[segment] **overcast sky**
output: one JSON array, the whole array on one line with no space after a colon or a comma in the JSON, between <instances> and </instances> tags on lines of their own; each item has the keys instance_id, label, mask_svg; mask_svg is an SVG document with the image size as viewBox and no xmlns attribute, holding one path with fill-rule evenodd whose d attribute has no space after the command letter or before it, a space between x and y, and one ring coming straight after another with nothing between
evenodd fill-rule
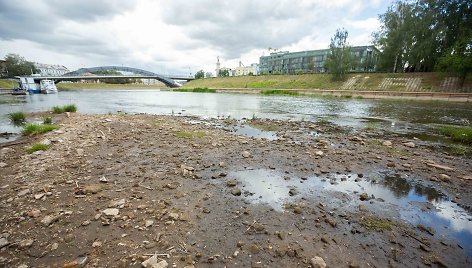
<instances>
[{"instance_id":1,"label":"overcast sky","mask_svg":"<svg viewBox=\"0 0 472 268\"><path fill-rule=\"evenodd\" d=\"M268 55L268 47L281 50L296 51L326 48L337 28L346 28L350 34L348 40L351 45L366 45L371 43L371 33L379 28L378 15L385 12L391 1L380 0L162 0L23 0L0 0L0 59L9 53L17 53L31 61L63 65L72 70L83 67L118 65L140 68L163 74L184 74L193 73L200 69L214 73L216 57L219 56L223 67L236 67L240 60L246 65L258 62L261 55Z\"/></svg>"}]
</instances>

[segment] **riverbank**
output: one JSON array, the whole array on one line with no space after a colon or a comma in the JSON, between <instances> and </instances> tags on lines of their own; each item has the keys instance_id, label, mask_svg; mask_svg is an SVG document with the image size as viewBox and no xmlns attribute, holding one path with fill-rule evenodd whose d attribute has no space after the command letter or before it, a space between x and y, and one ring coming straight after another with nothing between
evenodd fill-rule
<instances>
[{"instance_id":1,"label":"riverbank","mask_svg":"<svg viewBox=\"0 0 472 268\"><path fill-rule=\"evenodd\" d=\"M456 93L472 93L472 76L467 77L462 87L459 78L453 75L444 73L407 73L403 74L381 73L369 73L367 74L349 74L346 81L331 81L329 74L280 75L243 76L200 79L191 81L184 85L185 88L207 88L218 89L222 88L249 89L278 89L341 90L380 91L411 92L433 92Z\"/></svg>"},{"instance_id":2,"label":"riverbank","mask_svg":"<svg viewBox=\"0 0 472 268\"><path fill-rule=\"evenodd\" d=\"M102 84L84 83L57 83L56 85L58 89L58 90L63 91L72 90L76 90L99 89L162 89L167 87L163 84L150 85L138 84L108 84L100 83Z\"/></svg>"},{"instance_id":3,"label":"riverbank","mask_svg":"<svg viewBox=\"0 0 472 268\"><path fill-rule=\"evenodd\" d=\"M235 121L230 118L204 120L192 117L136 115L83 115L73 113L54 120L59 130L1 145L0 210L1 238L0 262L8 268L24 264L38 266L61 266L76 260L85 260L90 266L137 266L157 252L157 257L178 267L307 267L315 256L320 257L330 267L412 267L423 266L470 267L472 251L470 236L472 165L470 158L451 155L440 147L431 147L420 140L374 129L357 130L321 122L262 120ZM42 141L51 143L48 150L29 154L25 151L33 144ZM249 127L253 137L245 136ZM242 127L247 131L231 133Z\"/></svg>"}]
</instances>

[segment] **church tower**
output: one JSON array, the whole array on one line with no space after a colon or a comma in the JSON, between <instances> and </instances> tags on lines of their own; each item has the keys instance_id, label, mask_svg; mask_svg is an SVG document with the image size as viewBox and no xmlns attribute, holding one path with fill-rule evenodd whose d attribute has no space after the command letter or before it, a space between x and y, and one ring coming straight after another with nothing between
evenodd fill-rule
<instances>
[{"instance_id":1,"label":"church tower","mask_svg":"<svg viewBox=\"0 0 472 268\"><path fill-rule=\"evenodd\" d=\"M216 70L215 71L216 77L219 77L220 67L221 69L220 65L219 56L217 56Z\"/></svg>"}]
</instances>

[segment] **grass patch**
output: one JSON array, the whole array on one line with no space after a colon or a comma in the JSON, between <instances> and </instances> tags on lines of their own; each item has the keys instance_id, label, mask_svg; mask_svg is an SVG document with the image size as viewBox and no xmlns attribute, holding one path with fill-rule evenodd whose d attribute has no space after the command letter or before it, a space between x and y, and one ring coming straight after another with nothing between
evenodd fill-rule
<instances>
[{"instance_id":1,"label":"grass patch","mask_svg":"<svg viewBox=\"0 0 472 268\"><path fill-rule=\"evenodd\" d=\"M53 125L43 125L33 124L29 124L25 126L24 125L23 132L22 130L23 135L32 135L36 134L49 132L54 130L59 129L59 126Z\"/></svg>"},{"instance_id":2,"label":"grass patch","mask_svg":"<svg viewBox=\"0 0 472 268\"><path fill-rule=\"evenodd\" d=\"M360 223L363 227L371 231L377 231L381 232L387 230L391 230L391 228L393 224L390 220L386 219L372 217L366 216L367 217L362 217Z\"/></svg>"},{"instance_id":3,"label":"grass patch","mask_svg":"<svg viewBox=\"0 0 472 268\"><path fill-rule=\"evenodd\" d=\"M447 151L452 154L455 155L461 156L472 155L472 149L469 147L461 145L454 144L447 147Z\"/></svg>"},{"instance_id":4,"label":"grass patch","mask_svg":"<svg viewBox=\"0 0 472 268\"><path fill-rule=\"evenodd\" d=\"M364 129L368 131L372 131L377 129L378 128L374 125L369 125L364 128Z\"/></svg>"},{"instance_id":5,"label":"grass patch","mask_svg":"<svg viewBox=\"0 0 472 268\"><path fill-rule=\"evenodd\" d=\"M188 92L205 93L216 93L216 89L210 89L205 87L203 88L181 88L175 89L172 91L183 92Z\"/></svg>"},{"instance_id":6,"label":"grass patch","mask_svg":"<svg viewBox=\"0 0 472 268\"><path fill-rule=\"evenodd\" d=\"M178 137L191 138L202 138L206 136L206 133L202 131L195 131L191 132L178 132L174 134Z\"/></svg>"},{"instance_id":7,"label":"grass patch","mask_svg":"<svg viewBox=\"0 0 472 268\"><path fill-rule=\"evenodd\" d=\"M43 120L43 124L48 125L52 124L52 117L45 117Z\"/></svg>"},{"instance_id":8,"label":"grass patch","mask_svg":"<svg viewBox=\"0 0 472 268\"><path fill-rule=\"evenodd\" d=\"M261 94L266 95L289 95L296 96L300 95L300 93L295 91L283 90L265 90L261 91Z\"/></svg>"},{"instance_id":9,"label":"grass patch","mask_svg":"<svg viewBox=\"0 0 472 268\"><path fill-rule=\"evenodd\" d=\"M67 112L76 112L77 110L77 109L76 105L72 104L71 105L67 105L60 107L62 106L55 106L52 108L52 112L56 114L59 114Z\"/></svg>"},{"instance_id":10,"label":"grass patch","mask_svg":"<svg viewBox=\"0 0 472 268\"><path fill-rule=\"evenodd\" d=\"M14 88L18 86L18 84L15 80L7 79L0 79L0 88L3 89L10 89Z\"/></svg>"},{"instance_id":11,"label":"grass patch","mask_svg":"<svg viewBox=\"0 0 472 268\"><path fill-rule=\"evenodd\" d=\"M440 135L441 134L451 138L453 141L465 144L472 144L472 127L447 126L441 126L436 129L439 131Z\"/></svg>"},{"instance_id":12,"label":"grass patch","mask_svg":"<svg viewBox=\"0 0 472 268\"><path fill-rule=\"evenodd\" d=\"M10 113L9 112L8 117L13 124L16 125L20 125L24 123L26 119L26 117L24 113L22 112L13 112L15 113Z\"/></svg>"},{"instance_id":13,"label":"grass patch","mask_svg":"<svg viewBox=\"0 0 472 268\"><path fill-rule=\"evenodd\" d=\"M271 131L275 132L280 130L280 127L279 127L275 125L269 125L258 123L253 122L249 123L250 126L263 131Z\"/></svg>"},{"instance_id":14,"label":"grass patch","mask_svg":"<svg viewBox=\"0 0 472 268\"><path fill-rule=\"evenodd\" d=\"M50 146L43 144L39 143L35 143L37 144L33 144L29 149L28 147L27 151L29 154L33 153L37 151L46 151L49 147Z\"/></svg>"}]
</instances>

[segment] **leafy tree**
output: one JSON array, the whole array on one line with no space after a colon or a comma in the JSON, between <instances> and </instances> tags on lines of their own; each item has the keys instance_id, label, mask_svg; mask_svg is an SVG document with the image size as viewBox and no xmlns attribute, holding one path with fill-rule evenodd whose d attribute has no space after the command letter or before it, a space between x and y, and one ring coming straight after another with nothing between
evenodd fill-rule
<instances>
[{"instance_id":1,"label":"leafy tree","mask_svg":"<svg viewBox=\"0 0 472 268\"><path fill-rule=\"evenodd\" d=\"M354 57L351 51L351 47L347 44L348 32L344 29L337 29L336 33L331 39L330 48L330 52L327 58L325 63L325 67L332 75L332 80L337 81L345 79L345 75L352 67L354 63Z\"/></svg>"},{"instance_id":2,"label":"leafy tree","mask_svg":"<svg viewBox=\"0 0 472 268\"><path fill-rule=\"evenodd\" d=\"M136 81L136 79L121 78L116 77L118 78L113 78L103 79L103 82L107 84L128 84L135 83ZM100 70L102 71L97 71L93 72L93 74L100 75L106 75L111 76L115 75L118 76L122 75L122 73L118 71L114 70Z\"/></svg>"},{"instance_id":3,"label":"leafy tree","mask_svg":"<svg viewBox=\"0 0 472 268\"><path fill-rule=\"evenodd\" d=\"M219 70L218 75L218 77L228 77L229 75L229 70L227 69L222 69L224 70Z\"/></svg>"},{"instance_id":4,"label":"leafy tree","mask_svg":"<svg viewBox=\"0 0 472 268\"><path fill-rule=\"evenodd\" d=\"M4 59L6 62L6 66L8 73L10 77L16 76L29 75L38 71L35 67L33 63L28 61L24 58L17 54L7 54Z\"/></svg>"},{"instance_id":5,"label":"leafy tree","mask_svg":"<svg viewBox=\"0 0 472 268\"><path fill-rule=\"evenodd\" d=\"M209 72L206 72L205 75L206 78L212 78L213 77L213 73Z\"/></svg>"},{"instance_id":6,"label":"leafy tree","mask_svg":"<svg viewBox=\"0 0 472 268\"><path fill-rule=\"evenodd\" d=\"M469 73L472 73L472 40L466 41L468 40L463 40L457 42L455 47L450 50L449 52L444 54L439 60L437 66L436 66L438 70L457 73L461 79L461 86L463 86L465 79Z\"/></svg>"},{"instance_id":7,"label":"leafy tree","mask_svg":"<svg viewBox=\"0 0 472 268\"><path fill-rule=\"evenodd\" d=\"M203 70L200 70L195 73L195 78L198 79L204 78L204 77L205 74Z\"/></svg>"}]
</instances>

